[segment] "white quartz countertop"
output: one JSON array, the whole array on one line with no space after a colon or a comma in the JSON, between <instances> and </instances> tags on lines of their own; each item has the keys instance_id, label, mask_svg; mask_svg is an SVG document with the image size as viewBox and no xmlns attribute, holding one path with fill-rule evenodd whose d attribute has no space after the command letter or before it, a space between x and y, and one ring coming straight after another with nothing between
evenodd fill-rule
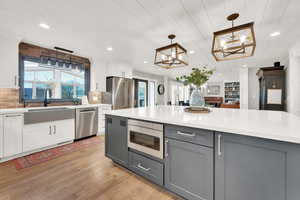
<instances>
[{"instance_id":1,"label":"white quartz countertop","mask_svg":"<svg viewBox=\"0 0 300 200\"><path fill-rule=\"evenodd\" d=\"M67 108L71 109L82 108L92 107L107 106L112 106L109 104L89 104L85 105L67 105L57 106L39 107L33 107L19 108L1 109L0 110L0 114L7 114L20 113L24 113L29 111L30 110L39 109L43 109L60 108Z\"/></svg>"},{"instance_id":2,"label":"white quartz countertop","mask_svg":"<svg viewBox=\"0 0 300 200\"><path fill-rule=\"evenodd\" d=\"M125 109L121 110L114 110L106 114L108 114L130 118L163 123L204 129L250 136L300 144L300 117L286 112L276 111L269 111L251 110L237 109L213 108L211 113L205 114L184 113L184 107L172 106L156 106L154 107Z\"/></svg>"}]
</instances>

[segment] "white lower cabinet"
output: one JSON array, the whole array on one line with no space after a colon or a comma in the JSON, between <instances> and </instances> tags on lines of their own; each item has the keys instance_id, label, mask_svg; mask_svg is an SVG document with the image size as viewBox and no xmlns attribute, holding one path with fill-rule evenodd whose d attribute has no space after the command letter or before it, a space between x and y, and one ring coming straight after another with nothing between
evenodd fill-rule
<instances>
[{"instance_id":1,"label":"white lower cabinet","mask_svg":"<svg viewBox=\"0 0 300 200\"><path fill-rule=\"evenodd\" d=\"M55 140L53 136L52 135L52 131L53 127L52 126L52 122L44 122L46 123L41 123L26 125L24 126L23 139L23 148L24 152L30 151L48 146L55 144Z\"/></svg>"},{"instance_id":2,"label":"white lower cabinet","mask_svg":"<svg viewBox=\"0 0 300 200\"><path fill-rule=\"evenodd\" d=\"M74 140L75 138L75 120L73 119L68 119L66 120L54 121L53 124L54 124L55 138L55 142L56 144L61 143L68 141Z\"/></svg>"},{"instance_id":3,"label":"white lower cabinet","mask_svg":"<svg viewBox=\"0 0 300 200\"><path fill-rule=\"evenodd\" d=\"M3 143L4 145L3 140L3 116L0 116L0 160L3 156Z\"/></svg>"},{"instance_id":4,"label":"white lower cabinet","mask_svg":"<svg viewBox=\"0 0 300 200\"><path fill-rule=\"evenodd\" d=\"M104 134L105 130L105 116L106 112L110 111L111 109L111 105L107 104L108 105L100 105L98 108L98 133L100 134Z\"/></svg>"},{"instance_id":5,"label":"white lower cabinet","mask_svg":"<svg viewBox=\"0 0 300 200\"><path fill-rule=\"evenodd\" d=\"M11 114L9 115L4 115L3 122L3 157L7 157L22 153L23 149L22 141L23 139L23 133L22 135L24 121L23 114Z\"/></svg>"},{"instance_id":6,"label":"white lower cabinet","mask_svg":"<svg viewBox=\"0 0 300 200\"><path fill-rule=\"evenodd\" d=\"M73 119L69 119L65 120L55 121L25 125L24 127L23 144L23 148L24 152L32 151L41 148L69 141L74 140L75 136L75 120Z\"/></svg>"}]
</instances>

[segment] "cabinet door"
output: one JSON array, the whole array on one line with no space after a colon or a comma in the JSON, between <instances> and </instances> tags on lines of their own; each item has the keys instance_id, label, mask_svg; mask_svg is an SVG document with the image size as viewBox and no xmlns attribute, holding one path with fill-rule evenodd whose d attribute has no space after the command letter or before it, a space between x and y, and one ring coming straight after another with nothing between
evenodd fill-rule
<instances>
[{"instance_id":1,"label":"cabinet door","mask_svg":"<svg viewBox=\"0 0 300 200\"><path fill-rule=\"evenodd\" d=\"M166 138L166 143L165 150L166 154L165 163L165 186L170 190L187 199L192 200L213 200L213 172L214 168L213 161L213 149L211 148L193 144L187 142L183 142L172 139Z\"/></svg>"},{"instance_id":2,"label":"cabinet door","mask_svg":"<svg viewBox=\"0 0 300 200\"><path fill-rule=\"evenodd\" d=\"M0 79L0 88L18 88L18 72L19 64L18 66L19 58L18 50L19 44L19 40L4 36L0 35L1 44L0 53L2 59L0 61L1 70Z\"/></svg>"},{"instance_id":3,"label":"cabinet door","mask_svg":"<svg viewBox=\"0 0 300 200\"><path fill-rule=\"evenodd\" d=\"M128 156L127 135L127 119L125 118L113 116L106 116L105 147L106 152L106 156L110 158L114 161L122 165L127 166L128 166Z\"/></svg>"},{"instance_id":4,"label":"cabinet door","mask_svg":"<svg viewBox=\"0 0 300 200\"><path fill-rule=\"evenodd\" d=\"M24 121L23 119L23 115L6 115L5 114L3 124L4 122L4 135L3 139L4 143L3 153L4 157L7 157L22 153L22 149L23 132L22 134Z\"/></svg>"},{"instance_id":5,"label":"cabinet door","mask_svg":"<svg viewBox=\"0 0 300 200\"><path fill-rule=\"evenodd\" d=\"M73 119L68 119L66 120L54 121L53 124L53 137L55 137L55 143L61 143L74 140L75 138L75 120Z\"/></svg>"},{"instance_id":6,"label":"cabinet door","mask_svg":"<svg viewBox=\"0 0 300 200\"><path fill-rule=\"evenodd\" d=\"M3 116L0 116L0 160L3 156Z\"/></svg>"},{"instance_id":7,"label":"cabinet door","mask_svg":"<svg viewBox=\"0 0 300 200\"><path fill-rule=\"evenodd\" d=\"M292 200L299 199L299 191L297 198L286 198L287 192L287 182L289 170L292 170L292 168L299 167L300 161L298 161L298 165L288 166L288 153L283 146L269 140L265 140L251 137L241 136L229 134L218 133L216 134L215 177L215 200ZM293 161L293 156L289 156L290 161ZM299 189L299 179L298 182L298 186L293 185Z\"/></svg>"},{"instance_id":8,"label":"cabinet door","mask_svg":"<svg viewBox=\"0 0 300 200\"><path fill-rule=\"evenodd\" d=\"M53 131L52 122L46 122L44 123L39 123L26 125L24 126L23 137L23 151L25 152L49 146L55 144L55 139L53 135Z\"/></svg>"}]
</instances>

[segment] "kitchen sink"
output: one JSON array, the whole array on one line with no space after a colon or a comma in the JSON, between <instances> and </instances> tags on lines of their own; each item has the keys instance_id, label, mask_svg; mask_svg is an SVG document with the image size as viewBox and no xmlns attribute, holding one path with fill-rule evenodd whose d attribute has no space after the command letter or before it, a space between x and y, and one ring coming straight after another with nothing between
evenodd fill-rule
<instances>
[{"instance_id":1,"label":"kitchen sink","mask_svg":"<svg viewBox=\"0 0 300 200\"><path fill-rule=\"evenodd\" d=\"M56 108L58 107L54 108L45 108L29 109L27 113L26 111L24 114L24 124L30 124L46 122L61 120L70 119L74 119L75 121L75 109L74 109L63 107Z\"/></svg>"},{"instance_id":2,"label":"kitchen sink","mask_svg":"<svg viewBox=\"0 0 300 200\"><path fill-rule=\"evenodd\" d=\"M34 109L29 109L28 112L40 112L47 111L51 111L64 110L69 109L71 108L63 107L58 107L60 108L56 107L54 108L38 108L36 109L32 108Z\"/></svg>"}]
</instances>

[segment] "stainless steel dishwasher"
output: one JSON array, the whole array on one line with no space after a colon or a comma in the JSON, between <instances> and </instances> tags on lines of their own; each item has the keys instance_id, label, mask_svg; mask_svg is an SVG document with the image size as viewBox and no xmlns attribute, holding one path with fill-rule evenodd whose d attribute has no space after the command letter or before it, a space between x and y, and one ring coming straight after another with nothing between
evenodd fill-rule
<instances>
[{"instance_id":1,"label":"stainless steel dishwasher","mask_svg":"<svg viewBox=\"0 0 300 200\"><path fill-rule=\"evenodd\" d=\"M87 137L94 135L96 135L98 131L98 107L85 107L87 108L82 108L76 109L76 128L75 139L79 139Z\"/></svg>"}]
</instances>

